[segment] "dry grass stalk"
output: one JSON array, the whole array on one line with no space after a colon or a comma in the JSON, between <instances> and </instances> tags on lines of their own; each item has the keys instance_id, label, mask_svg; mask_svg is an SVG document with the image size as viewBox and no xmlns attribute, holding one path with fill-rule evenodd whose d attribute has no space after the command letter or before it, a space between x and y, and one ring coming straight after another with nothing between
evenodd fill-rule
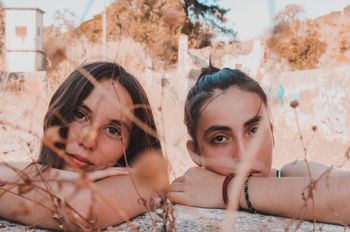
<instances>
[{"instance_id":1,"label":"dry grass stalk","mask_svg":"<svg viewBox=\"0 0 350 232\"><path fill-rule=\"evenodd\" d=\"M308 151L308 147L312 141L314 135L317 130L317 126L312 126L313 135L310 141L306 146L304 139L302 135L298 117L297 108L299 106L299 102L297 100L294 100L290 103L290 107L294 109L295 115L295 120L297 127L297 132L299 136L299 139L301 142L304 154L304 160L306 164L308 175L309 180L309 184L305 187L302 193L302 197L304 204L292 221L285 227L285 231L289 231L290 227L295 221L295 219L299 219L295 228L295 232L299 229L303 220L301 216L302 212L307 208L307 203L310 199L312 202L312 209L314 217L313 220L313 231L317 230L316 229L315 207L314 194L317 190L317 186L319 182L325 179L328 181L328 178L331 172L335 165L332 165L317 178L312 178L311 170L307 158ZM343 157L344 160L341 162L341 166L349 160L348 153L350 153L350 146ZM339 215L333 210L334 209L329 208L330 211L334 213L334 215ZM344 223L341 223L345 226L348 226ZM339 216L336 217L341 221Z\"/></svg>"}]
</instances>

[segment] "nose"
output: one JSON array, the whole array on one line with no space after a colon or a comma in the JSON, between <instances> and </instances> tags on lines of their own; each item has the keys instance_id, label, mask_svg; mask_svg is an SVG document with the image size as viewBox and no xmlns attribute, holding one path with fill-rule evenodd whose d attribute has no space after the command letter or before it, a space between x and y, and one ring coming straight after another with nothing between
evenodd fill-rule
<instances>
[{"instance_id":1,"label":"nose","mask_svg":"<svg viewBox=\"0 0 350 232\"><path fill-rule=\"evenodd\" d=\"M236 148L234 150L233 155L233 159L236 160L240 161L242 158L245 152L245 144L242 139L237 139L236 144Z\"/></svg>"},{"instance_id":2,"label":"nose","mask_svg":"<svg viewBox=\"0 0 350 232\"><path fill-rule=\"evenodd\" d=\"M90 150L94 150L96 148L97 144L98 137L98 133L97 129L93 129L95 128L91 126L87 126L85 127L84 127L79 135L79 141L78 139L79 144L85 148Z\"/></svg>"}]
</instances>

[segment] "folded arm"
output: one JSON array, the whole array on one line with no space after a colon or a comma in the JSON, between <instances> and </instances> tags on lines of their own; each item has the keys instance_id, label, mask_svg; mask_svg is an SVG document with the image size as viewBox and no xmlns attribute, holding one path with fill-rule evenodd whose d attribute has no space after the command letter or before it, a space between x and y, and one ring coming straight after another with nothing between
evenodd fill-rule
<instances>
[{"instance_id":1,"label":"folded arm","mask_svg":"<svg viewBox=\"0 0 350 232\"><path fill-rule=\"evenodd\" d=\"M77 178L73 172L73 180L66 180L70 178L69 173L63 172L63 176L68 178L64 180L57 180L43 181L38 178L33 178L31 182L26 182L17 177L16 184L7 184L0 187L0 217L28 225L35 225L41 227L52 229L59 229L72 230L95 227L102 228L109 226L118 224L138 215L146 210L144 206L138 203L139 196L136 191L130 175L125 174L121 175L108 177L92 183L88 178ZM144 199L148 199L151 195L151 190L143 188L138 190ZM98 173L98 178L105 174ZM13 176L8 175L8 177L13 179ZM4 172L5 168L0 171Z\"/></svg>"},{"instance_id":2,"label":"folded arm","mask_svg":"<svg viewBox=\"0 0 350 232\"><path fill-rule=\"evenodd\" d=\"M322 175L339 176L346 176L350 177L350 172L344 170L338 169L324 165L323 164L311 161L300 160L296 160L296 161L289 163L285 164L281 169L281 175L284 177L309 177L311 174L311 177L318 177Z\"/></svg>"},{"instance_id":3,"label":"folded arm","mask_svg":"<svg viewBox=\"0 0 350 232\"><path fill-rule=\"evenodd\" d=\"M309 177L287 177L283 178L267 177L250 177L249 182L249 195L253 207L259 211L271 214L293 218L298 218L306 220L313 220L315 217L316 221L341 224L350 224L350 207L346 207L348 196L350 196L350 176L329 176L322 178L316 182L310 182ZM205 169L201 168L190 168L185 175L175 180L170 187L170 198L177 203L193 206L209 208L225 208L222 197L222 185L225 177ZM247 208L242 188L240 199L240 207ZM232 188L235 178L230 183L228 189L228 198L233 197L233 192ZM312 198L310 193L313 193Z\"/></svg>"},{"instance_id":4,"label":"folded arm","mask_svg":"<svg viewBox=\"0 0 350 232\"><path fill-rule=\"evenodd\" d=\"M350 207L346 207L347 203L346 200L350 194L350 178L342 176L331 176L327 178L323 178L317 181L310 181L308 177L296 177L274 178L251 177L249 181L249 191L250 199L254 208L261 212L293 218L307 220L314 220L322 222L350 225ZM240 206L247 209L248 208L245 201L244 194L241 194L240 202Z\"/></svg>"}]
</instances>

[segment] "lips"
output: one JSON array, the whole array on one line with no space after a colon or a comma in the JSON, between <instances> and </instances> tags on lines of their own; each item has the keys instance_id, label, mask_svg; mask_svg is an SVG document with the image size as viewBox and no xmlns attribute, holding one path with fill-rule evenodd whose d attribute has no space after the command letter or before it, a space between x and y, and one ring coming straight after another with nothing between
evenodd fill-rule
<instances>
[{"instance_id":1,"label":"lips","mask_svg":"<svg viewBox=\"0 0 350 232\"><path fill-rule=\"evenodd\" d=\"M87 159L79 155L75 154L68 154L72 160L78 167L82 169L87 167L91 165L92 165L94 164Z\"/></svg>"}]
</instances>

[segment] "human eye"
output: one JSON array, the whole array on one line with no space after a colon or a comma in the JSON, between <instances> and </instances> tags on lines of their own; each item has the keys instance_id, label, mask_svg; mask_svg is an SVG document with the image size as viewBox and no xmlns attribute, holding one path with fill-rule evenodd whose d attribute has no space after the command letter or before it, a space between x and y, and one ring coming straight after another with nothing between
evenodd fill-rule
<instances>
[{"instance_id":1,"label":"human eye","mask_svg":"<svg viewBox=\"0 0 350 232\"><path fill-rule=\"evenodd\" d=\"M258 128L259 127L255 126L251 128L250 128L248 132L248 135L253 135L257 133L258 129Z\"/></svg>"},{"instance_id":2,"label":"human eye","mask_svg":"<svg viewBox=\"0 0 350 232\"><path fill-rule=\"evenodd\" d=\"M81 109L77 109L75 113L74 112L74 116L75 120L80 121L86 121L88 120L88 116L86 112L85 111Z\"/></svg>"},{"instance_id":3,"label":"human eye","mask_svg":"<svg viewBox=\"0 0 350 232\"><path fill-rule=\"evenodd\" d=\"M122 130L118 127L114 126L110 125L112 126L108 126L104 128L104 130L110 137L120 139L122 134L121 131Z\"/></svg>"},{"instance_id":4,"label":"human eye","mask_svg":"<svg viewBox=\"0 0 350 232\"><path fill-rule=\"evenodd\" d=\"M214 138L212 138L210 142L213 144L221 144L226 142L226 140L227 142L229 138L223 135L219 135L215 136Z\"/></svg>"}]
</instances>

